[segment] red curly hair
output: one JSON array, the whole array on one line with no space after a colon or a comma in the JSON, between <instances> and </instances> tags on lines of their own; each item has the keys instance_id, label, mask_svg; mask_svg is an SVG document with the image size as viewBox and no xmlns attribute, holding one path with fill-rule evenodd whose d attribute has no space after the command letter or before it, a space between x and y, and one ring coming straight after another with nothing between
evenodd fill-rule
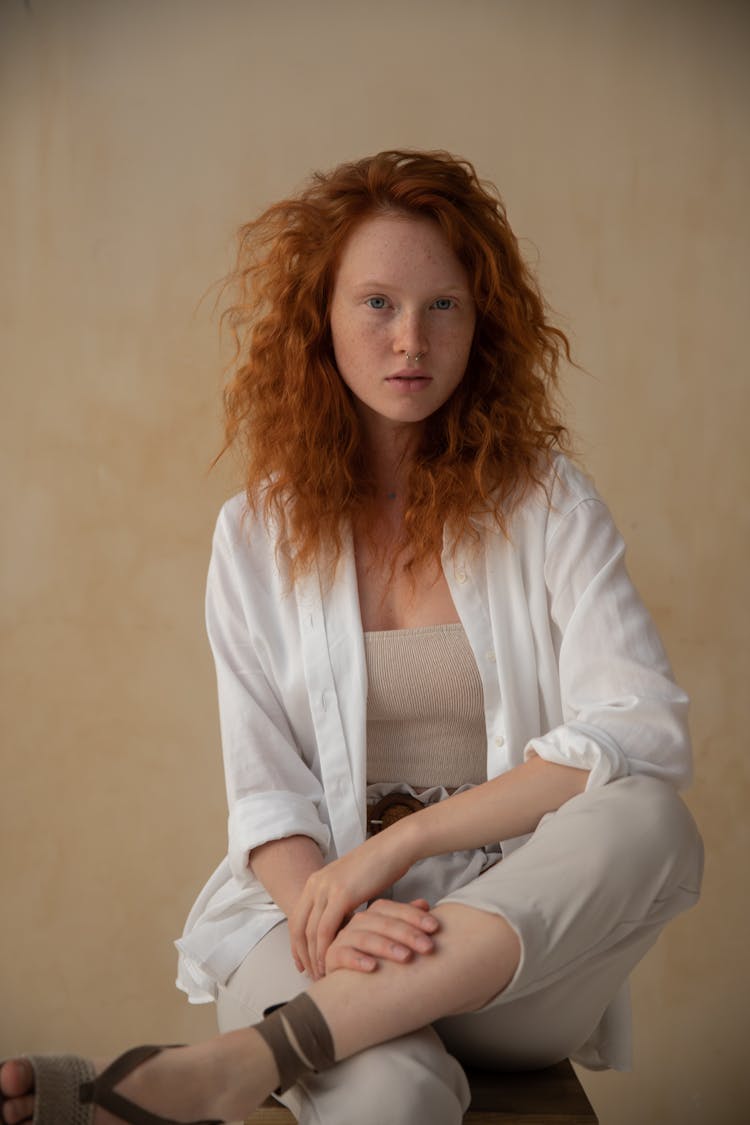
<instances>
[{"instance_id":1,"label":"red curly hair","mask_svg":"<svg viewBox=\"0 0 750 1125\"><path fill-rule=\"evenodd\" d=\"M232 299L222 315L232 330L237 350L224 396L226 449L238 446L242 456L245 488L251 508L274 522L280 550L290 559L293 577L324 557L335 564L342 552L344 524L363 518L373 493L352 395L337 372L329 326L329 309L340 252L353 229L368 215L391 212L430 219L438 224L467 273L476 309L476 326L466 374L448 401L427 420L410 475L402 548L407 548L409 569L441 556L445 526L454 540L477 537L470 518L489 512L504 532L509 514L531 487L541 483L551 451L565 447L567 436L553 399L561 356L571 357L565 334L548 322L542 294L521 256L495 188L480 182L472 165L447 153L393 150L316 174L297 197L283 200L240 229L237 265L227 280Z\"/></svg>"}]
</instances>

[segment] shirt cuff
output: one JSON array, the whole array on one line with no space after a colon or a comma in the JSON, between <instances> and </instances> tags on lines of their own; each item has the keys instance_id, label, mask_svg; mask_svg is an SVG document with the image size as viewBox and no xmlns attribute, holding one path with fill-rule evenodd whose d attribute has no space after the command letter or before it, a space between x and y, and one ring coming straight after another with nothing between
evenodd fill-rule
<instances>
[{"instance_id":1,"label":"shirt cuff","mask_svg":"<svg viewBox=\"0 0 750 1125\"><path fill-rule=\"evenodd\" d=\"M232 874L243 887L256 881L249 868L249 854L253 849L271 841L300 834L315 840L324 856L328 851L331 839L330 829L321 821L314 803L296 793L274 790L264 793L255 793L238 800L231 809L228 828L229 842L228 857Z\"/></svg>"},{"instance_id":2,"label":"shirt cuff","mask_svg":"<svg viewBox=\"0 0 750 1125\"><path fill-rule=\"evenodd\" d=\"M629 775L630 771L628 760L614 740L601 729L579 722L571 722L557 727L544 736L530 740L524 750L524 762L534 753L546 760L555 763L589 771L586 788L589 789L605 785L609 782Z\"/></svg>"}]
</instances>

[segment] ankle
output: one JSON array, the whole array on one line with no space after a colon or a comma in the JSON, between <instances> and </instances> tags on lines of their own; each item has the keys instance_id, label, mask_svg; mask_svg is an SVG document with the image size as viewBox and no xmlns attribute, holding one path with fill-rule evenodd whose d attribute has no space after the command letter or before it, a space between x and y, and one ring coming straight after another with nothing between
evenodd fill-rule
<instances>
[{"instance_id":1,"label":"ankle","mask_svg":"<svg viewBox=\"0 0 750 1125\"><path fill-rule=\"evenodd\" d=\"M308 993L302 992L293 999L277 1008L254 1028L261 1037L273 1056L279 1083L274 1092L282 1093L295 1084L303 1075L328 1069L336 1062L333 1040L327 1023L320 1010Z\"/></svg>"},{"instance_id":2,"label":"ankle","mask_svg":"<svg viewBox=\"0 0 750 1125\"><path fill-rule=\"evenodd\" d=\"M226 1120L240 1120L258 1106L279 1086L279 1075L272 1051L254 1027L224 1033L205 1044L210 1053L213 1076L211 1088L223 1091L219 1115Z\"/></svg>"}]
</instances>

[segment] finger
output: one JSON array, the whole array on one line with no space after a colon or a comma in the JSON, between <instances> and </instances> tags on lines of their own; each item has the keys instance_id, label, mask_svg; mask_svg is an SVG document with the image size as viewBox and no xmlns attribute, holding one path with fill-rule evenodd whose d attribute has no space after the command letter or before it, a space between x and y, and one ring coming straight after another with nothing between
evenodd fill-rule
<instances>
[{"instance_id":1,"label":"finger","mask_svg":"<svg viewBox=\"0 0 750 1125\"><path fill-rule=\"evenodd\" d=\"M291 944L292 952L296 962L311 978L315 979L307 934L307 930L310 923L310 917L314 904L308 896L299 902L294 912L293 918L290 922Z\"/></svg>"},{"instance_id":2,"label":"finger","mask_svg":"<svg viewBox=\"0 0 750 1125\"><path fill-rule=\"evenodd\" d=\"M301 952L308 966L308 971L314 980L318 979L321 974L320 969L320 961L318 955L318 933L320 921L324 908L322 904L315 902L309 914L305 927L304 948Z\"/></svg>"},{"instance_id":3,"label":"finger","mask_svg":"<svg viewBox=\"0 0 750 1125\"><path fill-rule=\"evenodd\" d=\"M305 972L305 965L300 954L299 930L298 929L296 911L294 917L289 917L288 923L290 946L290 951L298 972Z\"/></svg>"},{"instance_id":4,"label":"finger","mask_svg":"<svg viewBox=\"0 0 750 1125\"><path fill-rule=\"evenodd\" d=\"M434 915L430 913L430 906L427 900L423 899L415 899L408 905L420 911L423 915L419 920L419 925L424 929L430 932L435 932L439 927L439 921Z\"/></svg>"},{"instance_id":5,"label":"finger","mask_svg":"<svg viewBox=\"0 0 750 1125\"><path fill-rule=\"evenodd\" d=\"M321 976L325 974L325 961L328 950L341 930L346 917L347 912L341 904L333 897L329 899L319 917L315 940L315 963Z\"/></svg>"},{"instance_id":6,"label":"finger","mask_svg":"<svg viewBox=\"0 0 750 1125\"><path fill-rule=\"evenodd\" d=\"M312 965L306 947L305 939L303 938L300 944L292 948L292 953L295 965L300 973L304 973L314 979L314 974L312 970Z\"/></svg>"},{"instance_id":7,"label":"finger","mask_svg":"<svg viewBox=\"0 0 750 1125\"><path fill-rule=\"evenodd\" d=\"M430 906L426 899L417 899L408 904L412 907L417 909L422 912L423 916L420 920L419 924L426 932L435 933L439 928L439 921L434 915L430 913Z\"/></svg>"},{"instance_id":8,"label":"finger","mask_svg":"<svg viewBox=\"0 0 750 1125\"><path fill-rule=\"evenodd\" d=\"M400 918L415 927L427 933L435 933L439 928L439 921L433 914L426 912L421 908L412 903L402 903L389 900L377 900L368 907L367 913L374 911Z\"/></svg>"},{"instance_id":9,"label":"finger","mask_svg":"<svg viewBox=\"0 0 750 1125\"><path fill-rule=\"evenodd\" d=\"M350 923L342 937L350 943L362 948L362 941L370 940L365 935L378 935L384 944L376 948L368 945L366 951L391 959L400 959L398 947L405 947L407 951L422 954L431 952L435 946L432 937L402 918L377 913L370 910L366 915L359 917ZM388 951L393 948L393 953Z\"/></svg>"},{"instance_id":10,"label":"finger","mask_svg":"<svg viewBox=\"0 0 750 1125\"><path fill-rule=\"evenodd\" d=\"M340 946L334 942L329 949L326 958L326 973L343 968L361 972L370 973L378 969L378 961L374 958L351 946L346 945Z\"/></svg>"},{"instance_id":11,"label":"finger","mask_svg":"<svg viewBox=\"0 0 750 1125\"><path fill-rule=\"evenodd\" d=\"M386 960L401 963L411 960L414 952L406 943L395 940L390 936L378 930L361 930L348 935L345 941L334 943L338 946L354 948L362 954L376 957L380 960Z\"/></svg>"},{"instance_id":12,"label":"finger","mask_svg":"<svg viewBox=\"0 0 750 1125\"><path fill-rule=\"evenodd\" d=\"M340 898L329 892L325 898L319 897L313 904L309 914L305 929L306 949L314 980L325 975L325 957L328 949L341 929L346 913L341 904Z\"/></svg>"},{"instance_id":13,"label":"finger","mask_svg":"<svg viewBox=\"0 0 750 1125\"><path fill-rule=\"evenodd\" d=\"M297 971L301 973L306 971L306 966L301 955L301 947L297 938L293 936L290 929L290 951Z\"/></svg>"}]
</instances>

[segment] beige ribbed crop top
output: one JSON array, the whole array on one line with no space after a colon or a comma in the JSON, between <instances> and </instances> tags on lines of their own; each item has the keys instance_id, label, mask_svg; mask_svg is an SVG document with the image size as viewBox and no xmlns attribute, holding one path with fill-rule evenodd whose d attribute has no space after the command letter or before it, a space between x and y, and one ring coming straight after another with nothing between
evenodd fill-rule
<instances>
[{"instance_id":1,"label":"beige ribbed crop top","mask_svg":"<svg viewBox=\"0 0 750 1125\"><path fill-rule=\"evenodd\" d=\"M415 787L442 785L449 789L486 780L486 736L482 685L476 661L461 623L377 632L365 632L365 645L368 679L367 722L367 782L404 782Z\"/></svg>"}]
</instances>

